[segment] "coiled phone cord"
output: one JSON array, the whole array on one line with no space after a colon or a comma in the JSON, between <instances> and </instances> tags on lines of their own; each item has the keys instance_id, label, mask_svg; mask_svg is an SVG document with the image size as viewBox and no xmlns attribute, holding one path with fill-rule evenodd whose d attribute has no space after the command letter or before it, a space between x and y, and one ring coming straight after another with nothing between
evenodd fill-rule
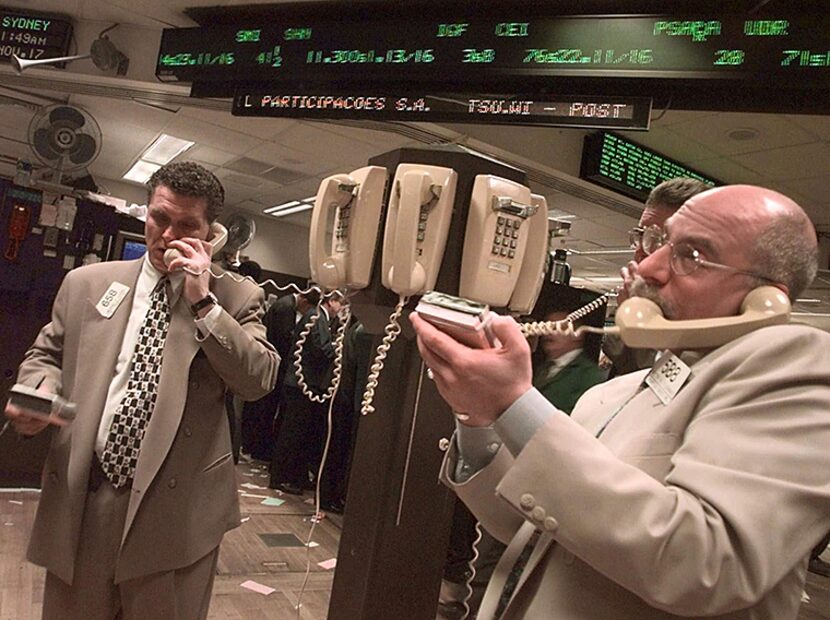
<instances>
[{"instance_id":1,"label":"coiled phone cord","mask_svg":"<svg viewBox=\"0 0 830 620\"><path fill-rule=\"evenodd\" d=\"M475 537L471 546L472 556L468 563L469 572L464 582L465 593L461 603L464 610L463 614L458 620L466 620L469 616L471 611L469 602L473 593L472 583L476 574L476 562L479 557L478 545L483 537L483 530L480 521L476 520L474 528L475 530Z\"/></svg>"},{"instance_id":2,"label":"coiled phone cord","mask_svg":"<svg viewBox=\"0 0 830 620\"><path fill-rule=\"evenodd\" d=\"M385 335L381 343L378 347L376 355L367 378L367 382L361 404L361 414L366 415L374 412L375 408L371 404L374 398L375 392L379 382L379 377L389 350L401 331L399 320L405 306L410 297L401 295L395 307L384 330Z\"/></svg>"},{"instance_id":3,"label":"coiled phone cord","mask_svg":"<svg viewBox=\"0 0 830 620\"><path fill-rule=\"evenodd\" d=\"M308 386L302 370L302 355L305 342L311 331L322 313L318 305L318 312L311 316L298 337L293 354L293 363L299 386L306 397L310 400L317 403L324 403L333 397L339 386L342 369L342 354L346 329L351 314L350 305L344 305L345 312L338 327L334 341L334 352L335 354L331 382L323 395L316 395Z\"/></svg>"},{"instance_id":4,"label":"coiled phone cord","mask_svg":"<svg viewBox=\"0 0 830 620\"><path fill-rule=\"evenodd\" d=\"M608 302L608 294L604 294L596 299L572 312L560 321L547 321L522 323L518 326L526 337L559 334L577 336L587 332L601 334L606 333L604 329L585 325L574 329L573 323L599 308Z\"/></svg>"}]
</instances>

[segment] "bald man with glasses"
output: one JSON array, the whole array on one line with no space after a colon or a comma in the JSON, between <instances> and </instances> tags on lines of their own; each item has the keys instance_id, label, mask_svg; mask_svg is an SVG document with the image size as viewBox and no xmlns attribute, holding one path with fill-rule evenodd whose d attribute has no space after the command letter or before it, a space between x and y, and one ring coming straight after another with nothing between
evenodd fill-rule
<instances>
[{"instance_id":1,"label":"bald man with glasses","mask_svg":"<svg viewBox=\"0 0 830 620\"><path fill-rule=\"evenodd\" d=\"M654 187L647 198L644 209L637 226L629 230L629 244L635 255L620 272L624 283L617 289L617 300L618 306L630 296L630 288L637 274L637 265L662 243L664 222L672 215L690 198L711 188L703 182L693 178L679 177L662 182ZM613 363L609 376L612 377L650 367L653 363L657 352L649 349L633 349L626 347L618 337L606 336L603 340L602 350Z\"/></svg>"},{"instance_id":2,"label":"bald man with glasses","mask_svg":"<svg viewBox=\"0 0 830 620\"><path fill-rule=\"evenodd\" d=\"M484 597L478 619L663 620L680 617L732 620L796 620L811 550L830 529L830 334L804 325L786 324L758 328L717 347L669 351L653 368L621 376L587 390L568 417L532 387L529 345L513 318L499 316L490 323L501 347L471 350L412 313L419 349L441 395L460 417L440 475L495 537L509 545ZM813 225L799 205L777 192L753 186L725 186L696 195L666 221L661 243L639 263L630 294L651 298L671 320L702 319L739 316L744 298L758 286L771 284L794 300L816 276L817 240ZM496 611L511 558L521 558L527 542L533 546L517 585L502 614ZM684 377L665 390L654 384L668 360Z\"/></svg>"}]
</instances>

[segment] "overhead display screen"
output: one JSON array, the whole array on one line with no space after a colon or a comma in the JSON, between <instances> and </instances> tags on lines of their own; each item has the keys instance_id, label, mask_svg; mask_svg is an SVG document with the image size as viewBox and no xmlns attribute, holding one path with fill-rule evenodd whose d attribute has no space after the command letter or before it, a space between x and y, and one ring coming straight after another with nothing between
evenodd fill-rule
<instances>
[{"instance_id":1,"label":"overhead display screen","mask_svg":"<svg viewBox=\"0 0 830 620\"><path fill-rule=\"evenodd\" d=\"M778 86L803 86L830 83L830 17L823 15L772 16L768 18L708 15L681 18L668 16L560 16L523 19L512 16L454 18L449 9L424 12L397 24L381 17L350 20L347 7L327 17L281 17L278 6L267 19L231 25L164 30L156 70L159 80L176 81L321 85L336 83L437 85L482 84L494 85L506 77L522 78L531 84L549 76L594 77L766 80Z\"/></svg>"},{"instance_id":2,"label":"overhead display screen","mask_svg":"<svg viewBox=\"0 0 830 620\"><path fill-rule=\"evenodd\" d=\"M305 118L383 120L476 123L502 123L553 126L592 127L645 130L650 126L651 99L642 97L583 97L569 96L553 97L475 95L446 94L442 95L356 93L335 93L331 92L299 93L283 90L255 90L239 89L234 99L232 111L234 115Z\"/></svg>"},{"instance_id":3,"label":"overhead display screen","mask_svg":"<svg viewBox=\"0 0 830 620\"><path fill-rule=\"evenodd\" d=\"M621 136L605 132L599 132L585 137L580 175L584 179L644 202L652 188L663 181L678 177L688 177L697 179L711 186L722 185L721 181L703 174L679 162L657 152L632 142Z\"/></svg>"},{"instance_id":4,"label":"overhead display screen","mask_svg":"<svg viewBox=\"0 0 830 620\"><path fill-rule=\"evenodd\" d=\"M0 61L9 63L13 54L23 59L34 60L67 56L72 31L72 26L69 20L0 7Z\"/></svg>"}]
</instances>

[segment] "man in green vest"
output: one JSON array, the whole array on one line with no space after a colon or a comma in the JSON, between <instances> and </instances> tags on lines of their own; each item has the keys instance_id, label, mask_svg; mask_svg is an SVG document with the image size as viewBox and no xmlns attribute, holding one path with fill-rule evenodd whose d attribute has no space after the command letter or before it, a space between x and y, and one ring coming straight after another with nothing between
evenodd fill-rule
<instances>
[{"instance_id":1,"label":"man in green vest","mask_svg":"<svg viewBox=\"0 0 830 620\"><path fill-rule=\"evenodd\" d=\"M534 369L533 384L550 402L566 413L570 413L579 397L589 388L605 380L605 374L583 349L584 334L577 336L563 333L541 337L539 346L543 355L542 362ZM545 321L560 321L568 315L565 311L552 311L545 316Z\"/></svg>"}]
</instances>

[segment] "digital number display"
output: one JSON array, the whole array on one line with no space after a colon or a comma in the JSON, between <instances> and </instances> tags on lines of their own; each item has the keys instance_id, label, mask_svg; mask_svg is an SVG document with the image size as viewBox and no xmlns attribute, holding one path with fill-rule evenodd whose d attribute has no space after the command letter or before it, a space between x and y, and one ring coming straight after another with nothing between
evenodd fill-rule
<instances>
[{"instance_id":1,"label":"digital number display","mask_svg":"<svg viewBox=\"0 0 830 620\"><path fill-rule=\"evenodd\" d=\"M0 61L9 63L13 54L23 59L34 60L53 58L67 56L69 43L72 33L72 25L68 20L49 16L24 13L0 8Z\"/></svg>"},{"instance_id":2,"label":"digital number display","mask_svg":"<svg viewBox=\"0 0 830 620\"><path fill-rule=\"evenodd\" d=\"M585 136L580 177L633 198L644 202L653 187L665 180L678 177L688 177L697 179L712 186L724 184L722 182L707 176L659 153L639 145L613 133L601 132Z\"/></svg>"},{"instance_id":3,"label":"digital number display","mask_svg":"<svg viewBox=\"0 0 830 620\"><path fill-rule=\"evenodd\" d=\"M648 130L651 107L651 98L590 96L538 97L515 95L458 95L380 94L306 93L239 89L235 97L232 111L234 115L306 118L337 118L474 123L499 123L558 126L593 127Z\"/></svg>"},{"instance_id":4,"label":"digital number display","mask_svg":"<svg viewBox=\"0 0 830 620\"><path fill-rule=\"evenodd\" d=\"M522 79L534 93L550 76L685 79L771 80L780 87L830 82L830 15L774 16L766 19L735 15L701 15L693 19L658 16L558 16L523 19L509 16L456 18L445 9L423 12L397 24L381 17L353 19L347 10L333 7L327 17L282 16L279 7L268 8L269 18L256 23L164 30L155 74L163 81L302 84L308 87L337 84L411 84L417 88L442 84L458 89L458 84L489 85L488 92L508 78Z\"/></svg>"}]
</instances>

